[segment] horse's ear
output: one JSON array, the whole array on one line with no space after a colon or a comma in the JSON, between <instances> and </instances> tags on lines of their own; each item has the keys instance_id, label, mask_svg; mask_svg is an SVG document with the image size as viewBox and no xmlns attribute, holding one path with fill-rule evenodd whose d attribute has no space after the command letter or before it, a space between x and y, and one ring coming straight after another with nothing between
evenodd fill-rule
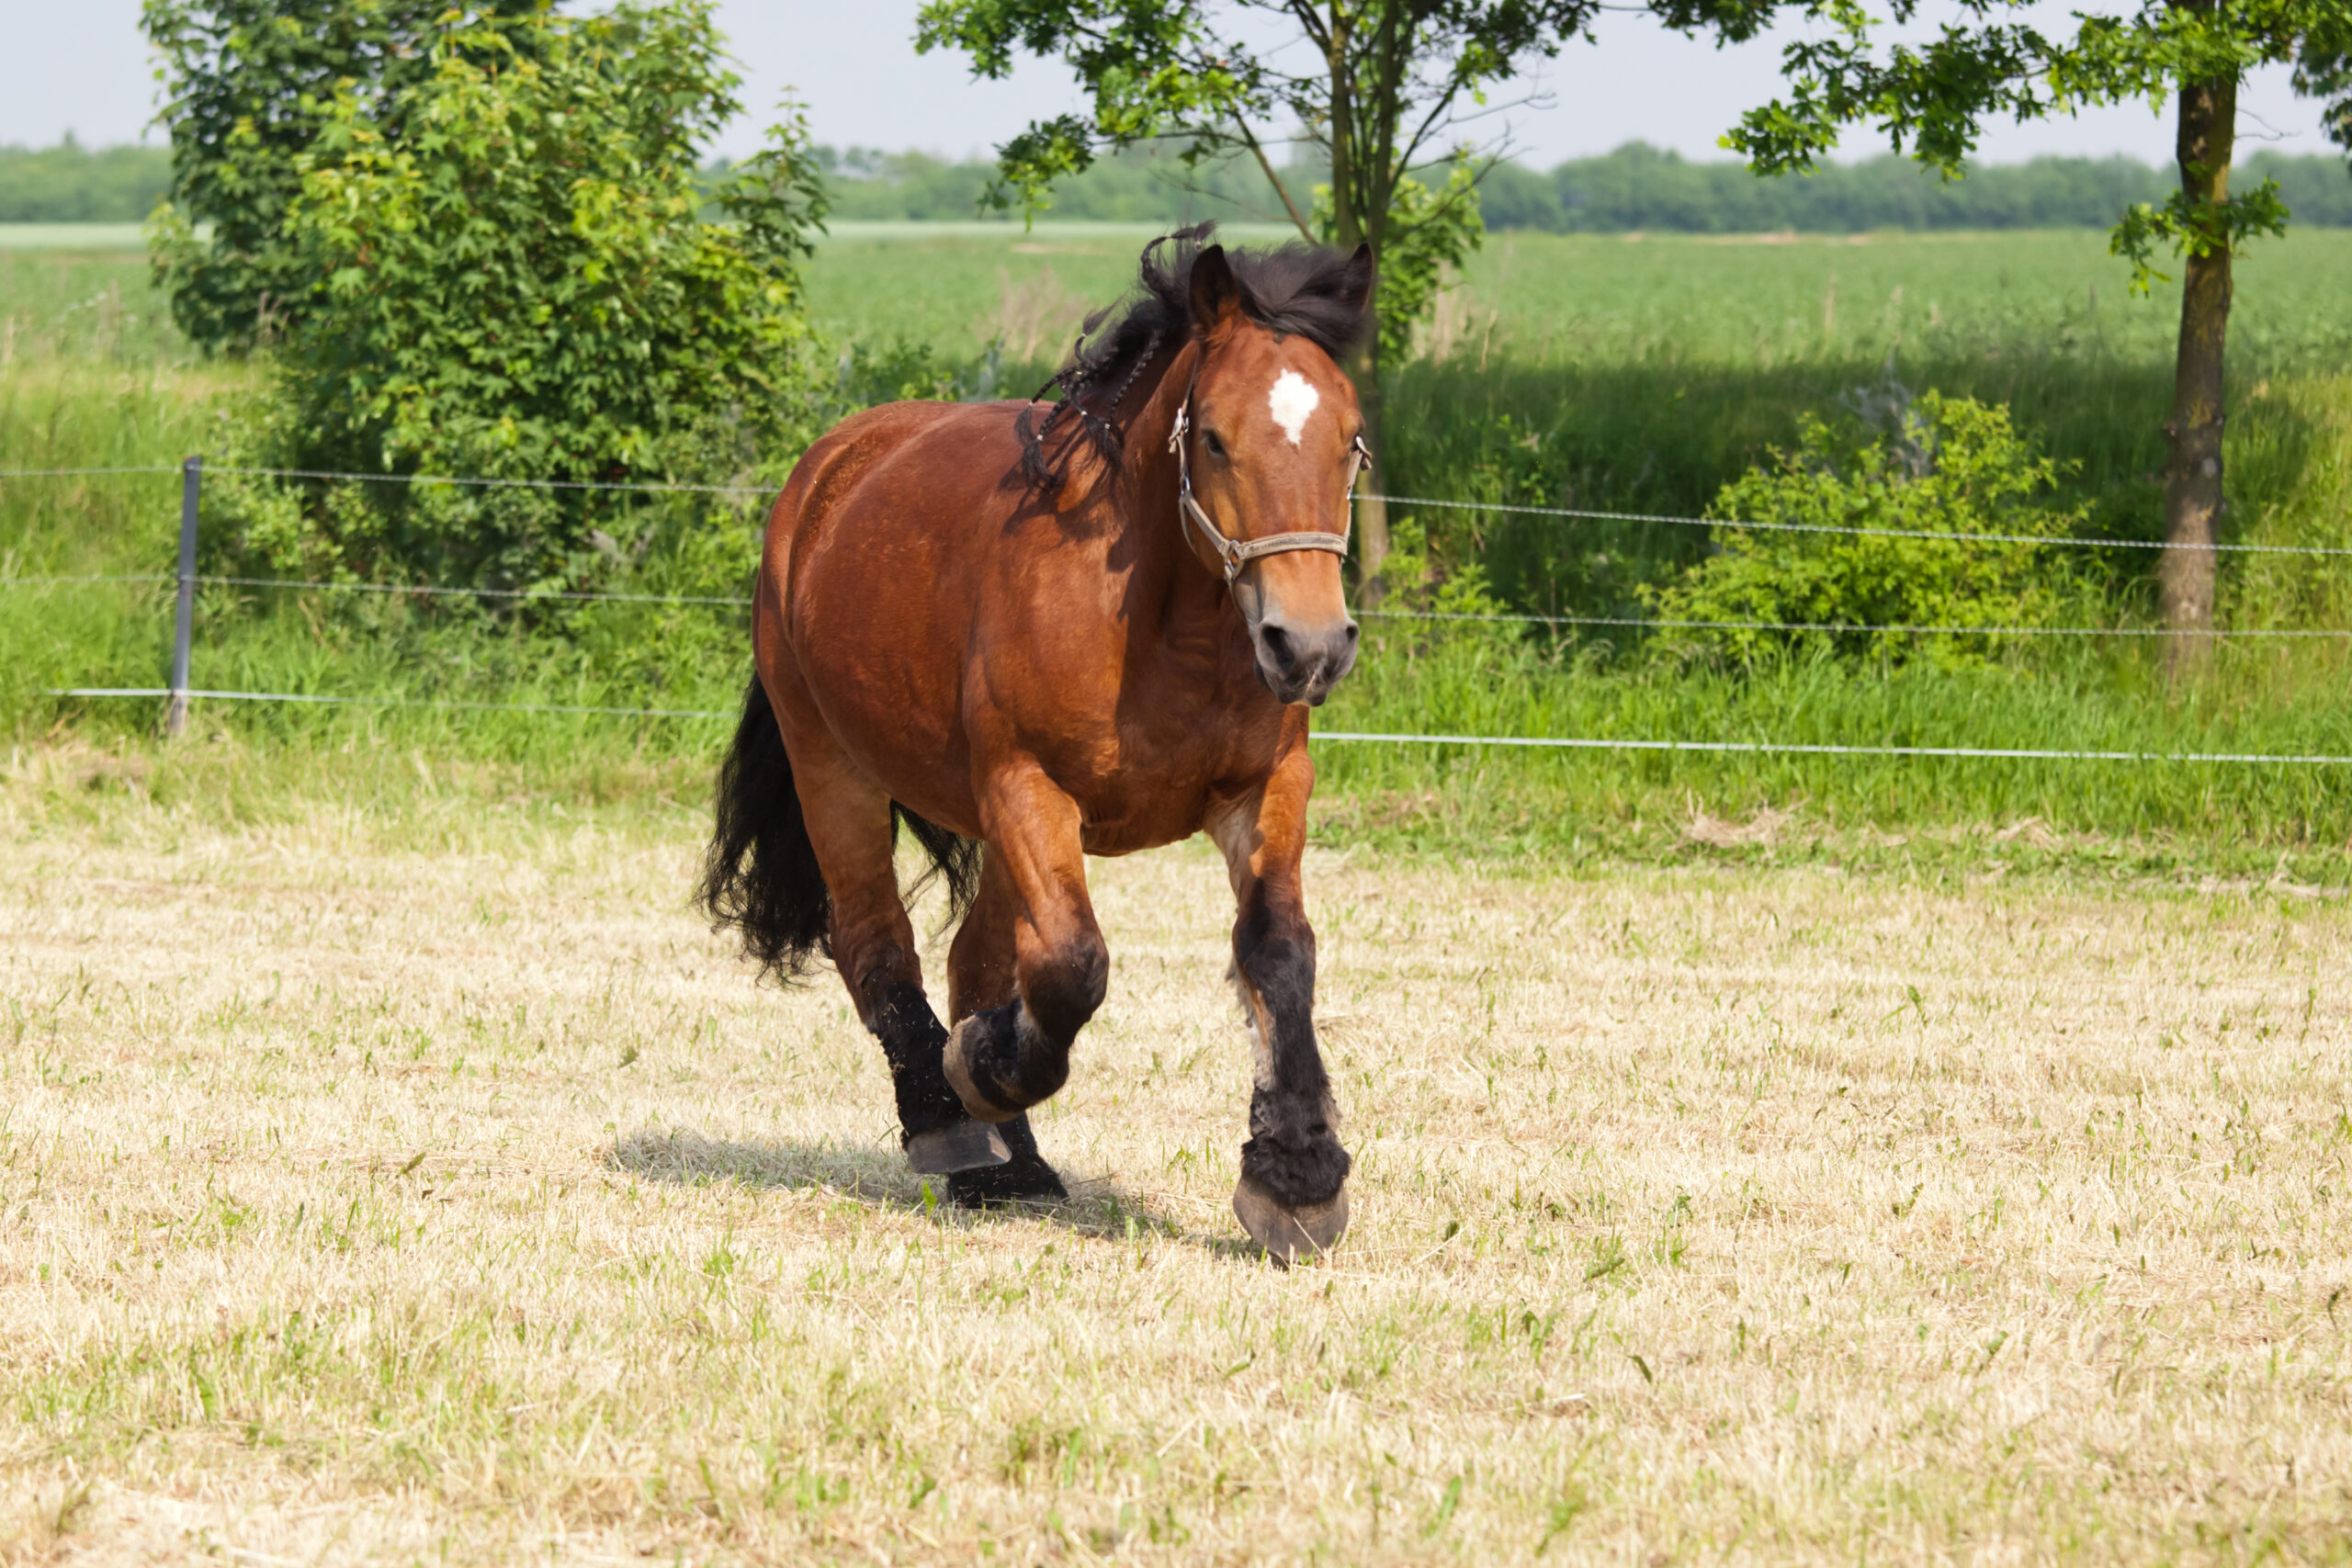
<instances>
[{"instance_id":1,"label":"horse's ear","mask_svg":"<svg viewBox=\"0 0 2352 1568\"><path fill-rule=\"evenodd\" d=\"M1373 251L1368 243L1361 243L1347 261L1340 291L1340 300L1349 310L1360 312L1365 309L1373 294L1376 273Z\"/></svg>"},{"instance_id":2,"label":"horse's ear","mask_svg":"<svg viewBox=\"0 0 2352 1568\"><path fill-rule=\"evenodd\" d=\"M1221 245L1212 245L1196 254L1190 275L1190 316L1196 331L1205 335L1227 326L1240 311L1240 288Z\"/></svg>"}]
</instances>

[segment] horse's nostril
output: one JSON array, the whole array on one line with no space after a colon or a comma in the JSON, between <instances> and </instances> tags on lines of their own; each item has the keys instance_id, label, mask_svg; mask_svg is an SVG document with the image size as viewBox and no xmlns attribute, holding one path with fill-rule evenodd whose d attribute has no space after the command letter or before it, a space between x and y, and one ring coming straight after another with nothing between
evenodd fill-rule
<instances>
[{"instance_id":1,"label":"horse's nostril","mask_svg":"<svg viewBox=\"0 0 2352 1568\"><path fill-rule=\"evenodd\" d=\"M1287 672L1295 663L1297 656L1289 634L1281 626L1266 625L1261 626L1261 635L1268 658L1277 669Z\"/></svg>"},{"instance_id":2,"label":"horse's nostril","mask_svg":"<svg viewBox=\"0 0 2352 1568\"><path fill-rule=\"evenodd\" d=\"M1351 620L1346 624L1342 636L1344 643L1351 647L1358 642L1360 636L1360 626Z\"/></svg>"}]
</instances>

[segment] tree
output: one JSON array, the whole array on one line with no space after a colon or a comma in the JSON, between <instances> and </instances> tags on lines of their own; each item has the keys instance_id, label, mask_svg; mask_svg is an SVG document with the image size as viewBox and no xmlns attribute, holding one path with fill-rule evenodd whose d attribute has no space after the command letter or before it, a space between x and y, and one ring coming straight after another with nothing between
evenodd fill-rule
<instances>
[{"instance_id":1,"label":"tree","mask_svg":"<svg viewBox=\"0 0 2352 1568\"><path fill-rule=\"evenodd\" d=\"M2162 204L2134 203L2112 231L2112 251L2132 262L2135 290L2169 279L2154 270L2154 252L2167 246L2183 258L2182 302L2163 502L2166 549L2159 565L2159 603L2170 630L2168 664L2176 675L2200 664L2210 649L2214 615L2216 526L2223 507L2224 357L2234 254L2255 235L2282 233L2289 215L2273 179L2236 195L2230 191L2238 85L2255 65L2295 61L2301 89L2328 98L2331 135L2352 149L2352 0L2143 0L2136 10L2075 11L2073 35L2050 34L2016 18L2023 0L1958 0L1962 24L1947 24L1930 42L1876 49L1870 35L1876 21L1849 0L1810 0L1809 14L1838 23L1834 36L1789 45L1784 57L1792 95L1748 113L1727 141L1762 172L1809 168L1848 123L1871 119L1919 161L1957 177L1987 115L2006 114L2020 121L2072 111L2077 107L2143 99L2175 104L2179 187ZM1917 0L1894 0L1894 20L1913 20Z\"/></svg>"},{"instance_id":2,"label":"tree","mask_svg":"<svg viewBox=\"0 0 2352 1568\"><path fill-rule=\"evenodd\" d=\"M155 271L181 330L209 351L243 352L289 325L309 288L283 231L301 180L299 165L342 96L359 103L396 139L406 96L434 70L429 45L451 0L144 0L142 28L162 60L163 119L171 139L172 196L153 215L153 254ZM548 0L481 0L471 9L487 16L524 17L544 12Z\"/></svg>"},{"instance_id":3,"label":"tree","mask_svg":"<svg viewBox=\"0 0 2352 1568\"><path fill-rule=\"evenodd\" d=\"M1442 263L1460 260L1479 235L1474 149L1460 133L1496 109L1488 92L1589 30L1601 0L928 0L919 19L918 49L961 49L981 76L1007 75L1018 51L1064 61L1091 97L1090 111L1036 122L1000 148L1001 198L1040 209L1054 180L1085 171L1100 151L1163 137L1182 140L1189 164L1242 152L1257 161L1301 235L1348 248L1368 243L1379 266L1375 306L1384 329L1352 365L1374 449L1380 449L1382 363L1434 294ZM1321 202L1293 189L1268 152L1268 140L1287 115L1327 157L1330 181ZM1385 504L1363 493L1357 517L1361 574L1372 584L1389 546ZM1445 170L1435 191L1415 175L1434 164ZM1657 0L1695 13L1710 0Z\"/></svg>"},{"instance_id":4,"label":"tree","mask_svg":"<svg viewBox=\"0 0 2352 1568\"><path fill-rule=\"evenodd\" d=\"M592 529L630 501L595 485L639 479L707 479L778 450L799 405L808 327L797 268L823 209L820 186L797 119L711 193L696 181L697 145L739 109L707 0L622 5L595 17L450 13L424 45L428 70L406 90L397 136L377 120L374 99L345 89L325 108L281 241L300 273L312 278L280 351L269 466L291 469L574 481L565 490L305 481L245 533L253 549L309 569L520 585L567 581L591 563ZM713 198L731 221L703 215Z\"/></svg>"}]
</instances>

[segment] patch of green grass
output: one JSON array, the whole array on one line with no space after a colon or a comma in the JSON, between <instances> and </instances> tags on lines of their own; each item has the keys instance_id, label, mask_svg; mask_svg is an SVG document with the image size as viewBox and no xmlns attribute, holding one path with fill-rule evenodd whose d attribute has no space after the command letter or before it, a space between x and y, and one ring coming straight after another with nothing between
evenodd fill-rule
<instances>
[{"instance_id":1,"label":"patch of green grass","mask_svg":"<svg viewBox=\"0 0 2352 1568\"><path fill-rule=\"evenodd\" d=\"M0 240L0 374L26 360L62 358L109 364L150 364L186 356L186 346L170 320L168 305L153 288L146 258L135 250L21 247Z\"/></svg>"}]
</instances>

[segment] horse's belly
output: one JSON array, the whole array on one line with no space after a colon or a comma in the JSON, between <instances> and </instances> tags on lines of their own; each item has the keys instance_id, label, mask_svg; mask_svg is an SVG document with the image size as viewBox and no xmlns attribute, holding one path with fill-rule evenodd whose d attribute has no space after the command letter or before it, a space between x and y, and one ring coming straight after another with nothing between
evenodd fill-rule
<instances>
[{"instance_id":1,"label":"horse's belly","mask_svg":"<svg viewBox=\"0 0 2352 1568\"><path fill-rule=\"evenodd\" d=\"M1093 801L1079 797L1083 822L1082 840L1086 853L1100 856L1117 856L1163 846L1190 837L1198 830L1206 812L1206 791L1159 791L1140 799L1131 791L1122 790L1098 794Z\"/></svg>"}]
</instances>

